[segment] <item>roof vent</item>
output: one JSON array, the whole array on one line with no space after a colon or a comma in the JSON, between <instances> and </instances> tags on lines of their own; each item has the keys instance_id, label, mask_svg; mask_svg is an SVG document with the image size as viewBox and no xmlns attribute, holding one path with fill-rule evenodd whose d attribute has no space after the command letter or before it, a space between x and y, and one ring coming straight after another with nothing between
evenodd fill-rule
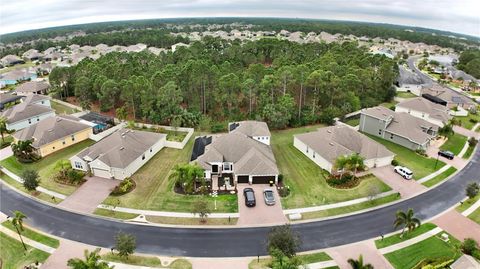
<instances>
[{"instance_id":1,"label":"roof vent","mask_svg":"<svg viewBox=\"0 0 480 269\"><path fill-rule=\"evenodd\" d=\"M123 145L121 148L120 146L120 150L124 150L124 149Z\"/></svg>"}]
</instances>

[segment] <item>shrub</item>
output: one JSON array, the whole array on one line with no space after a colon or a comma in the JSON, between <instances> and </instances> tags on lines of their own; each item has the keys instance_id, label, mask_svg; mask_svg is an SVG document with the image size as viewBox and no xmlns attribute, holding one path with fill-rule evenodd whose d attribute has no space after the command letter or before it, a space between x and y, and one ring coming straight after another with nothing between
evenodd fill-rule
<instances>
[{"instance_id":1,"label":"shrub","mask_svg":"<svg viewBox=\"0 0 480 269\"><path fill-rule=\"evenodd\" d=\"M291 229L290 225L286 224L286 225L274 227L271 230L268 235L268 252L272 251L276 248L278 250L286 256L290 258L296 255L297 250L300 246L301 242L298 234Z\"/></svg>"},{"instance_id":2,"label":"shrub","mask_svg":"<svg viewBox=\"0 0 480 269\"><path fill-rule=\"evenodd\" d=\"M283 187L278 187L279 196L282 197L287 197L290 193L290 187L288 186L281 186Z\"/></svg>"},{"instance_id":3,"label":"shrub","mask_svg":"<svg viewBox=\"0 0 480 269\"><path fill-rule=\"evenodd\" d=\"M122 257L127 257L131 254L135 252L134 251L136 247L136 240L134 236L133 235L120 232L116 235L115 240L116 238L116 250L118 251L118 255Z\"/></svg>"},{"instance_id":4,"label":"shrub","mask_svg":"<svg viewBox=\"0 0 480 269\"><path fill-rule=\"evenodd\" d=\"M471 199L475 197L479 192L480 191L480 187L478 183L474 182L468 184L465 191L466 191L466 195Z\"/></svg>"},{"instance_id":5,"label":"shrub","mask_svg":"<svg viewBox=\"0 0 480 269\"><path fill-rule=\"evenodd\" d=\"M478 246L476 241L474 239L470 238L466 238L463 242L461 248L463 253L470 255L476 250L478 250Z\"/></svg>"},{"instance_id":6,"label":"shrub","mask_svg":"<svg viewBox=\"0 0 480 269\"><path fill-rule=\"evenodd\" d=\"M129 192L134 189L135 184L133 180L129 178L125 178L124 180L119 183L120 184L116 186L112 192L112 194L117 195L121 195L125 194Z\"/></svg>"},{"instance_id":7,"label":"shrub","mask_svg":"<svg viewBox=\"0 0 480 269\"><path fill-rule=\"evenodd\" d=\"M469 146L471 147L475 147L477 145L478 141L478 140L473 137L471 137L468 141Z\"/></svg>"},{"instance_id":8,"label":"shrub","mask_svg":"<svg viewBox=\"0 0 480 269\"><path fill-rule=\"evenodd\" d=\"M427 155L425 150L423 149L418 149L414 151L416 152L416 153L422 156L426 157L429 155Z\"/></svg>"},{"instance_id":9,"label":"shrub","mask_svg":"<svg viewBox=\"0 0 480 269\"><path fill-rule=\"evenodd\" d=\"M394 166L398 166L399 164L398 160L394 159L391 161L391 165Z\"/></svg>"},{"instance_id":10,"label":"shrub","mask_svg":"<svg viewBox=\"0 0 480 269\"><path fill-rule=\"evenodd\" d=\"M21 177L23 180L23 185L27 190L32 191L36 190L36 189L39 185L40 179L39 181L39 176L37 172L37 171L29 169L28 169L23 172Z\"/></svg>"},{"instance_id":11,"label":"shrub","mask_svg":"<svg viewBox=\"0 0 480 269\"><path fill-rule=\"evenodd\" d=\"M79 184L83 179L85 175L83 172L72 169L68 169L70 170L67 173L68 181L75 184Z\"/></svg>"},{"instance_id":12,"label":"shrub","mask_svg":"<svg viewBox=\"0 0 480 269\"><path fill-rule=\"evenodd\" d=\"M340 178L332 176L328 178L327 178L326 182L331 186L337 188L350 188L354 187L358 185L360 181L359 178L354 177L352 174L345 174L340 177Z\"/></svg>"},{"instance_id":13,"label":"shrub","mask_svg":"<svg viewBox=\"0 0 480 269\"><path fill-rule=\"evenodd\" d=\"M219 123L214 123L216 124L212 124L211 128L211 132L213 133L217 133L226 131L226 128L225 124Z\"/></svg>"}]
</instances>

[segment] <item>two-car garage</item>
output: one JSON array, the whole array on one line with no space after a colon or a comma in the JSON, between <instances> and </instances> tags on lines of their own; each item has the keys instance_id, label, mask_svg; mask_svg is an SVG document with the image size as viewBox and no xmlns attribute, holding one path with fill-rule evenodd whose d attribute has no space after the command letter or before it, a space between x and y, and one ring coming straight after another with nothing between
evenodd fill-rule
<instances>
[{"instance_id":1,"label":"two-car garage","mask_svg":"<svg viewBox=\"0 0 480 269\"><path fill-rule=\"evenodd\" d=\"M252 184L268 184L271 182L276 183L276 177L274 176L252 176ZM250 183L249 180L249 176L247 175L238 175L237 178L237 183L241 184L242 183Z\"/></svg>"}]
</instances>

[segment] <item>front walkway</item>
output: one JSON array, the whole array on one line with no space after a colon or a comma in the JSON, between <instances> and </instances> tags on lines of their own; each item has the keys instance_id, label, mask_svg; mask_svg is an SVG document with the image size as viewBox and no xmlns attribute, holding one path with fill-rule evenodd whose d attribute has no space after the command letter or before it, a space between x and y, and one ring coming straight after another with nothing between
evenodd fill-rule
<instances>
[{"instance_id":1,"label":"front walkway","mask_svg":"<svg viewBox=\"0 0 480 269\"><path fill-rule=\"evenodd\" d=\"M472 238L479 242L480 242L480 225L471 220L455 210L454 208L434 219L432 222L462 242L466 238Z\"/></svg>"},{"instance_id":2,"label":"front walkway","mask_svg":"<svg viewBox=\"0 0 480 269\"><path fill-rule=\"evenodd\" d=\"M10 157L11 156L13 156L13 152L10 146L9 146L7 147L6 147L0 150L0 161Z\"/></svg>"},{"instance_id":3,"label":"front walkway","mask_svg":"<svg viewBox=\"0 0 480 269\"><path fill-rule=\"evenodd\" d=\"M376 168L370 170L374 175L388 185L397 192L399 192L402 198L407 198L412 197L426 190L427 188L416 181L412 179L413 180L407 180L402 177L398 174L394 172L394 168L390 165Z\"/></svg>"},{"instance_id":4,"label":"front walkway","mask_svg":"<svg viewBox=\"0 0 480 269\"><path fill-rule=\"evenodd\" d=\"M78 188L73 194L69 196L63 201L58 206L71 210L83 213L93 213L99 204L103 202L108 196L115 186L121 182L114 179L109 179L98 177L87 177L87 181Z\"/></svg>"},{"instance_id":5,"label":"front walkway","mask_svg":"<svg viewBox=\"0 0 480 269\"><path fill-rule=\"evenodd\" d=\"M364 264L371 264L375 268L380 268L384 269L393 268L383 255L377 250L373 240L372 240L362 242L343 246L341 246L326 250L326 253L330 255L335 261L341 269L350 269L351 267L348 263L348 259L358 259L361 254L363 256Z\"/></svg>"},{"instance_id":6,"label":"front walkway","mask_svg":"<svg viewBox=\"0 0 480 269\"><path fill-rule=\"evenodd\" d=\"M476 137L474 138L479 139L480 137L480 133L476 132L472 130L469 130L465 128L458 126L454 125L453 128L454 132L465 136L468 137Z\"/></svg>"}]
</instances>

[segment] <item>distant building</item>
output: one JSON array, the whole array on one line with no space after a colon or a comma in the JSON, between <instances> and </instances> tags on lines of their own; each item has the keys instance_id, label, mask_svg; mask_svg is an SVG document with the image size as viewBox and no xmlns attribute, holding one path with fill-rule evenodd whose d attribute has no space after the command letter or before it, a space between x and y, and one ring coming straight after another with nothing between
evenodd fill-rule
<instances>
[{"instance_id":1,"label":"distant building","mask_svg":"<svg viewBox=\"0 0 480 269\"><path fill-rule=\"evenodd\" d=\"M50 86L49 84L43 81L29 81L24 83L23 83L18 86L15 88L15 92L19 95L41 94L46 94Z\"/></svg>"},{"instance_id":2,"label":"distant building","mask_svg":"<svg viewBox=\"0 0 480 269\"><path fill-rule=\"evenodd\" d=\"M38 122L46 118L55 116L55 112L50 106L50 100L47 96L31 94L24 99L23 102L5 110L1 114L1 116L7 119L7 130L20 130Z\"/></svg>"}]
</instances>

